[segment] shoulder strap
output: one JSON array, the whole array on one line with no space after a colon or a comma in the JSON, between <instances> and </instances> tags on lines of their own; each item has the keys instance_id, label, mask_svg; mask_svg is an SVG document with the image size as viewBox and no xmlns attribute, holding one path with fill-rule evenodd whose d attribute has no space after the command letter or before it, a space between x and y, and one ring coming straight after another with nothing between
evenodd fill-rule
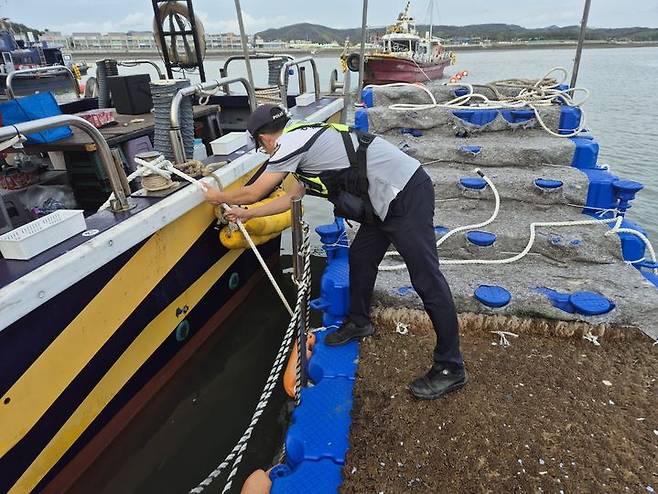
<instances>
[{"instance_id":1,"label":"shoulder strap","mask_svg":"<svg viewBox=\"0 0 658 494\"><path fill-rule=\"evenodd\" d=\"M309 138L307 142L299 148L285 156L276 160L271 160L267 161L271 164L276 164L284 162L295 156L308 151L311 147L317 140L320 136L320 135L326 131L328 127L322 127L319 131Z\"/></svg>"}]
</instances>

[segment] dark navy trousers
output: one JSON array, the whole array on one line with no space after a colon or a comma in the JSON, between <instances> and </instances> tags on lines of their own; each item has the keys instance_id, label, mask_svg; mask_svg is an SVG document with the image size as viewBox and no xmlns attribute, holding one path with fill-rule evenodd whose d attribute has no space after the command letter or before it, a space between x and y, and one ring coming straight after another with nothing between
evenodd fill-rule
<instances>
[{"instance_id":1,"label":"dark navy trousers","mask_svg":"<svg viewBox=\"0 0 658 494\"><path fill-rule=\"evenodd\" d=\"M359 326L369 322L370 306L379 265L390 245L394 246L406 263L413 287L420 297L436 331L437 342L434 352L434 361L454 368L464 366L460 350L458 321L455 306L449 286L440 270L433 221L435 203L433 186L430 176L420 167L391 204L385 220L370 224L362 224L350 248L349 254L350 276L350 319Z\"/></svg>"}]
</instances>

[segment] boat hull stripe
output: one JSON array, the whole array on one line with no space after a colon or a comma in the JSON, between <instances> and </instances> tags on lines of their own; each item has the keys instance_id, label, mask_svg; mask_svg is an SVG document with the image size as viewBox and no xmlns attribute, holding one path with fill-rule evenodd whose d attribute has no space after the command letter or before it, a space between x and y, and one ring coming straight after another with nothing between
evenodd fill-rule
<instances>
[{"instance_id":1,"label":"boat hull stripe","mask_svg":"<svg viewBox=\"0 0 658 494\"><path fill-rule=\"evenodd\" d=\"M207 292L231 266L244 250L232 250L226 254L153 320L140 334L103 377L12 488L9 493L19 493L31 491L92 422L100 412L141 366L175 329L181 319L176 313L176 308L187 305L191 311Z\"/></svg>"},{"instance_id":2,"label":"boat hull stripe","mask_svg":"<svg viewBox=\"0 0 658 494\"><path fill-rule=\"evenodd\" d=\"M147 241L98 294L58 336L6 393L0 400L10 402L0 408L0 457L5 455L35 424L57 398L121 325L181 258L198 237L206 230L212 220L211 206L204 204L192 210L156 233Z\"/></svg>"}]
</instances>

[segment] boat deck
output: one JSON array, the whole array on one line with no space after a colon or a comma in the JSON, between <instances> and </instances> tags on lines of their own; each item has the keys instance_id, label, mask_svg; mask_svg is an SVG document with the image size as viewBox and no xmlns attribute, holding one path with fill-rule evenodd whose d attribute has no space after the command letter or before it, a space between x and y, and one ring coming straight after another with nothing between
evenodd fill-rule
<instances>
[{"instance_id":1,"label":"boat deck","mask_svg":"<svg viewBox=\"0 0 658 494\"><path fill-rule=\"evenodd\" d=\"M50 294L31 293L28 278L38 276L50 276L53 281L52 290L56 291L59 286L70 284L83 277L88 273L73 268L76 262L93 256L93 266L99 267L128 248L142 241L169 222L174 220L202 202L202 193L185 182L177 191L166 197L140 197L134 194L129 200L135 205L131 210L115 214L106 210L95 213L86 218L87 230L98 230L93 236L76 235L27 261L0 258L0 290L13 285L16 292L12 297L5 297L4 309L27 300L26 296L19 296L24 290L30 291L31 299L48 298ZM221 162L227 162L214 175L224 187L265 162L267 156L246 146L228 155L214 155L205 160L206 164ZM342 109L342 100L334 98L323 98L307 106L290 108L293 120L311 119L315 121L323 121ZM66 254L66 259L59 268L52 265L52 261L62 259ZM83 140L75 138L74 146L85 146ZM127 233L138 226L140 231L139 236ZM0 317L0 327L4 327L7 321ZM67 266L58 276L57 269Z\"/></svg>"}]
</instances>

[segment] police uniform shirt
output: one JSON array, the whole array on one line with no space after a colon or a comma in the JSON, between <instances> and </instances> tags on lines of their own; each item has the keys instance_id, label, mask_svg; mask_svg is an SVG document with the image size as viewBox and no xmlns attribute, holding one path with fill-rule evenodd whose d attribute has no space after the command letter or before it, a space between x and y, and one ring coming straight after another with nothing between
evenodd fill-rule
<instances>
[{"instance_id":1,"label":"police uniform shirt","mask_svg":"<svg viewBox=\"0 0 658 494\"><path fill-rule=\"evenodd\" d=\"M309 127L297 129L283 135L278 139L276 151L270 158L266 171L295 173L316 176L325 171L347 168L350 164L340 132L330 128L323 132L318 128ZM367 160L368 193L375 212L380 219L385 220L390 204L421 165L417 160L407 155L383 138L377 137L368 147L366 156ZM359 146L355 135L351 134L355 149Z\"/></svg>"}]
</instances>

